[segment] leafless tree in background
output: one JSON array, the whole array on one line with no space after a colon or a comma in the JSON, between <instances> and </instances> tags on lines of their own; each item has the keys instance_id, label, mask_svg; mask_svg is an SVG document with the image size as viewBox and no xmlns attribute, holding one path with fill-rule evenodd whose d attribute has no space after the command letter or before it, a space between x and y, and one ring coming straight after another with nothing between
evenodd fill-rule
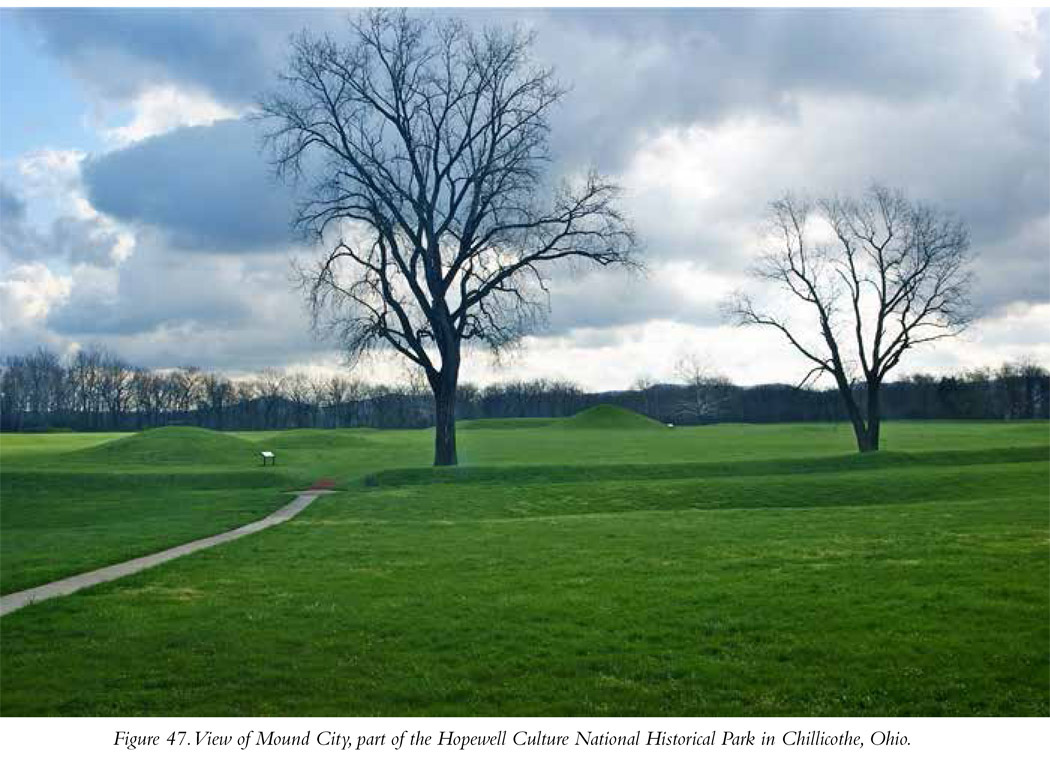
<instances>
[{"instance_id":1,"label":"leafless tree in background","mask_svg":"<svg viewBox=\"0 0 1050 759\"><path fill-rule=\"evenodd\" d=\"M156 425L162 411L166 409L166 385L164 378L153 372L142 368L136 368L132 380L132 393L135 406L141 414L141 423L150 426Z\"/></svg>"},{"instance_id":2,"label":"leafless tree in background","mask_svg":"<svg viewBox=\"0 0 1050 759\"><path fill-rule=\"evenodd\" d=\"M879 450L881 414L880 391L887 374L899 364L905 352L919 345L957 335L970 324L970 241L966 225L952 215L906 198L902 192L875 185L859 199L835 198L813 202L788 195L770 205L773 245L757 266L755 275L778 286L796 302L802 303L816 320L819 337L814 339L780 315L757 306L748 295L737 294L726 307L741 325L755 324L775 328L813 367L801 384L827 373L833 377L845 405L861 452ZM815 242L819 222L824 222L830 242ZM863 383L863 405L854 394L855 379Z\"/></svg>"},{"instance_id":3,"label":"leafless tree in background","mask_svg":"<svg viewBox=\"0 0 1050 759\"><path fill-rule=\"evenodd\" d=\"M287 383L287 378L282 370L271 368L267 368L258 373L256 384L257 388L256 397L261 401L264 412L264 424L269 428L274 428L278 425L277 414Z\"/></svg>"},{"instance_id":4,"label":"leafless tree in background","mask_svg":"<svg viewBox=\"0 0 1050 759\"><path fill-rule=\"evenodd\" d=\"M187 416L192 412L199 412L200 407L204 400L204 378L200 368L195 366L188 366L176 369L168 374L169 391L173 405L177 412Z\"/></svg>"},{"instance_id":5,"label":"leafless tree in background","mask_svg":"<svg viewBox=\"0 0 1050 759\"><path fill-rule=\"evenodd\" d=\"M680 357L675 366L675 375L684 384L688 391L675 410L675 415L685 421L693 421L700 423L714 421L729 401L732 384L729 379L713 370L708 363L692 352Z\"/></svg>"},{"instance_id":6,"label":"leafless tree in background","mask_svg":"<svg viewBox=\"0 0 1050 759\"><path fill-rule=\"evenodd\" d=\"M287 375L284 387L284 396L289 402L293 426L303 428L310 426L310 414L312 394L311 380L304 372L295 372Z\"/></svg>"},{"instance_id":7,"label":"leafless tree in background","mask_svg":"<svg viewBox=\"0 0 1050 759\"><path fill-rule=\"evenodd\" d=\"M134 368L116 356L106 354L102 368L100 389L110 418L110 425L116 427L133 399L133 390Z\"/></svg>"},{"instance_id":8,"label":"leafless tree in background","mask_svg":"<svg viewBox=\"0 0 1050 759\"><path fill-rule=\"evenodd\" d=\"M212 418L212 423L218 429L223 429L225 425L225 416L227 408L234 402L236 395L234 386L229 380L215 373L204 374L202 386L203 395Z\"/></svg>"},{"instance_id":9,"label":"leafless tree in background","mask_svg":"<svg viewBox=\"0 0 1050 759\"><path fill-rule=\"evenodd\" d=\"M274 369L260 377L224 378L218 371L202 374L202 397L189 406L176 395L173 370L134 368L126 389L106 380L106 376L130 364L102 347L91 347L63 358L45 348L18 355L0 356L0 429L6 432L71 428L80 431L129 430L162 425L196 423L219 429L284 429L306 421L315 426L425 427L433 423L430 389L422 375L394 386L365 384L356 379L307 377L306 408L297 410L293 379ZM950 376L918 374L885 382L880 405L887 419L1047 419L1050 414L1050 372L1027 358L996 367L974 368ZM695 389L689 385L636 383L634 391L591 393L563 380L533 379L477 388L466 382L458 388L457 415L462 418L565 417L597 403L613 403L654 415L664 422L683 420L683 409L695 409ZM774 384L749 387L712 388L723 394L720 402L710 407L718 421L762 422L837 421L844 412L836 389L814 390ZM641 385L648 387L651 403L642 396Z\"/></svg>"},{"instance_id":10,"label":"leafless tree in background","mask_svg":"<svg viewBox=\"0 0 1050 759\"><path fill-rule=\"evenodd\" d=\"M637 378L630 388L639 393L643 403L643 412L648 416L656 418L660 416L660 409L658 387L656 382L651 376L643 374Z\"/></svg>"},{"instance_id":11,"label":"leafless tree in background","mask_svg":"<svg viewBox=\"0 0 1050 759\"><path fill-rule=\"evenodd\" d=\"M422 369L435 401L435 465L456 464L455 409L463 343L476 342L497 351L520 338L545 311L549 266L558 261L588 262L603 266L632 264L636 237L616 206L618 187L595 173L547 192L542 179L548 159L548 111L564 94L548 70L535 68L530 60L531 38L519 30L488 29L478 34L457 21L372 10L351 21L348 43L302 33L294 43L283 87L260 104L278 174L308 184L296 223L327 250L317 264L300 272L317 327L337 335L352 358L382 346L391 348Z\"/></svg>"}]
</instances>

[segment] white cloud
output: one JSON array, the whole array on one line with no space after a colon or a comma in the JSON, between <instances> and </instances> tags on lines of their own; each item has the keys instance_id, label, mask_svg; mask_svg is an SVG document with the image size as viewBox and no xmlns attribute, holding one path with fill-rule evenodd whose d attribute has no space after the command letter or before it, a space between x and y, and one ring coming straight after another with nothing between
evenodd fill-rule
<instances>
[{"instance_id":1,"label":"white cloud","mask_svg":"<svg viewBox=\"0 0 1050 759\"><path fill-rule=\"evenodd\" d=\"M133 117L126 125L102 129L103 136L117 148L182 127L191 126L206 126L220 120L237 118L241 113L218 102L202 91L189 90L166 84L148 88L136 96L131 105Z\"/></svg>"},{"instance_id":2,"label":"white cloud","mask_svg":"<svg viewBox=\"0 0 1050 759\"><path fill-rule=\"evenodd\" d=\"M477 355L465 363L463 380L482 384L532 378L558 378L576 381L586 389L595 391L625 389L642 375L660 381L674 381L676 360L689 353L703 357L710 368L741 385L800 382L811 366L775 332L757 327L699 326L667 321L654 321L643 324L599 330L578 330L564 337L528 337L519 353L500 367ZM1028 357L1043 366L1050 365L1050 347L1046 324L1050 324L1050 305L1018 305L1003 316L978 322L965 336L917 348L907 354L900 367L890 375L890 380L921 372L940 374L998 365Z\"/></svg>"},{"instance_id":3,"label":"white cloud","mask_svg":"<svg viewBox=\"0 0 1050 759\"><path fill-rule=\"evenodd\" d=\"M80 191L80 167L87 154L79 150L67 150L49 149L30 152L20 156L14 163L17 173L19 188L22 195L35 202L29 211L51 216L66 214L76 215L84 211L77 199L84 197Z\"/></svg>"},{"instance_id":4,"label":"white cloud","mask_svg":"<svg viewBox=\"0 0 1050 759\"><path fill-rule=\"evenodd\" d=\"M958 339L933 345L921 354L915 353L929 372L952 371L999 365L1005 362L1028 358L1044 366L1050 366L1050 308L1050 304L1035 304L1017 303L999 314L979 321Z\"/></svg>"},{"instance_id":5,"label":"white cloud","mask_svg":"<svg viewBox=\"0 0 1050 759\"><path fill-rule=\"evenodd\" d=\"M772 335L758 330L743 331L727 326L699 326L664 320L608 329L583 329L558 337L532 337L525 340L520 351L499 367L479 356L464 367L465 379L479 384L541 377L574 380L586 389L598 391L627 388L643 375L659 381L675 381L675 363L686 354L695 354L707 358L712 369L744 384L791 381L796 372L799 380L805 372L804 364Z\"/></svg>"},{"instance_id":6,"label":"white cloud","mask_svg":"<svg viewBox=\"0 0 1050 759\"><path fill-rule=\"evenodd\" d=\"M107 266L118 265L134 253L135 237L129 227L97 211L87 199L82 179L82 168L87 155L79 150L42 150L21 156L15 163L15 176L19 192L14 198L19 207L17 215L5 217L3 233L0 237L0 251L9 259L24 261L45 261L70 265L85 263Z\"/></svg>"},{"instance_id":7,"label":"white cloud","mask_svg":"<svg viewBox=\"0 0 1050 759\"><path fill-rule=\"evenodd\" d=\"M27 263L10 267L0 275L0 323L3 329L2 349L4 353L15 353L31 349L39 344L53 345L64 341L44 329L43 324L49 313L69 296L73 285L72 277L56 275L43 263Z\"/></svg>"},{"instance_id":8,"label":"white cloud","mask_svg":"<svg viewBox=\"0 0 1050 759\"><path fill-rule=\"evenodd\" d=\"M1027 271L1029 276L1006 284L996 275L977 285L975 298L990 309L1017 299L1046 299L1047 228L1050 168L1046 163L1048 145L1035 143L1015 126L1015 111L1008 107L980 107L959 100L901 103L854 97L799 96L792 118L768 114L728 119L716 126L670 127L654 134L641 144L620 180L630 191L628 202L653 259L680 258L700 261L713 270L742 273L757 250L762 217L769 202L788 191L822 194L859 193L873 180L904 188L915 199L932 202L958 214L972 227L976 252L990 252L980 265L993 271Z\"/></svg>"}]
</instances>

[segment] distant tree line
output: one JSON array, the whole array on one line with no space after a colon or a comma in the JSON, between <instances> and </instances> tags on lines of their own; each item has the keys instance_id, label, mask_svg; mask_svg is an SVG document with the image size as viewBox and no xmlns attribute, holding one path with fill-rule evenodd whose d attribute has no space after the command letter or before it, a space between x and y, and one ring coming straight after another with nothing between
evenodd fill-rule
<instances>
[{"instance_id":1,"label":"distant tree line","mask_svg":"<svg viewBox=\"0 0 1050 759\"><path fill-rule=\"evenodd\" d=\"M83 349L65 360L44 348L23 355L9 356L0 363L0 429L7 431L41 431L59 429L82 431L134 430L172 424L186 424L221 429L274 429L298 427L343 427L420 428L434 425L434 410L430 390L423 379L411 376L395 384L369 384L350 375L318 376L267 369L250 379L233 379L191 366L163 372L139 368L100 348ZM668 423L682 424L846 421L847 416L838 391L775 384L741 387L710 373L695 371L681 374L677 384L639 380L630 390L590 394L571 382L544 380L506 382L482 388L466 383L458 387L456 415L458 419L568 416L597 403L615 403ZM1050 417L1050 372L1028 360L940 377L917 374L883 385L883 417L893 419L1045 419Z\"/></svg>"}]
</instances>

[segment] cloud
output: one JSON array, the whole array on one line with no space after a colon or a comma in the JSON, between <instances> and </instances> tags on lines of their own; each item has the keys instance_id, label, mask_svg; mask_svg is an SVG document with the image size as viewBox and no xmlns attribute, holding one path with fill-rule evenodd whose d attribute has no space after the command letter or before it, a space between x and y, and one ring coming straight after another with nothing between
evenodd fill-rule
<instances>
[{"instance_id":1,"label":"cloud","mask_svg":"<svg viewBox=\"0 0 1050 759\"><path fill-rule=\"evenodd\" d=\"M627 10L466 13L475 23L521 21L537 29L537 53L575 86L558 113L553 133L565 165L597 162L617 169L651 257L693 259L739 271L766 203L784 191L854 192L876 179L956 211L972 225L976 244L989 247L1045 214L1050 203L1050 143L1046 138L1046 13L1025 29L982 11L795 11ZM176 245L189 249L268 249L289 241L285 220L291 218L291 193L267 177L250 124L222 121L207 130L179 130L140 147L98 158L87 171L94 205L114 216L167 229ZM274 35L278 17L286 29L308 24L324 29L342 25L341 13L282 14L227 12L225 25L260 31L259 50L229 64L244 69L235 81L257 81L256 93L273 82L258 60L267 50L276 71L285 51ZM249 88L235 96L212 68L169 56L170 40L156 46L128 43L127 50L202 90L243 102ZM203 21L140 12L117 14L139 34L189 39ZM75 33L46 13L32 17L45 29L60 29L60 37L94 38L97 18ZM195 44L207 58L224 32L209 28ZM98 30L98 44L114 46L123 38ZM1044 253L1027 247L1010 255L1030 260ZM949 46L916 44L930 37L953 40ZM68 56L89 44L71 41Z\"/></svg>"},{"instance_id":2,"label":"cloud","mask_svg":"<svg viewBox=\"0 0 1050 759\"><path fill-rule=\"evenodd\" d=\"M473 361L464 368L464 380L481 384L539 377L572 380L592 391L627 389L639 378L645 376L660 382L675 381L675 364L681 358L690 354L702 356L712 371L727 375L742 384L799 380L807 371L804 361L773 334L759 330L740 331L726 326L700 326L659 319L643 323L604 329L586 329L560 336L536 336L527 339L523 350L510 361L497 366L483 361Z\"/></svg>"},{"instance_id":3,"label":"cloud","mask_svg":"<svg viewBox=\"0 0 1050 759\"><path fill-rule=\"evenodd\" d=\"M22 221L25 216L25 203L8 188L0 182L0 218L5 219L8 223Z\"/></svg>"},{"instance_id":4,"label":"cloud","mask_svg":"<svg viewBox=\"0 0 1050 759\"><path fill-rule=\"evenodd\" d=\"M1026 224L1014 234L1004 239L979 246L973 267L976 275L975 302L982 316L995 316L1015 304L1045 304L1050 302L1050 215L1044 215Z\"/></svg>"},{"instance_id":5,"label":"cloud","mask_svg":"<svg viewBox=\"0 0 1050 759\"><path fill-rule=\"evenodd\" d=\"M0 276L0 321L3 325L3 352L10 355L30 350L39 345L54 345L63 341L47 330L43 326L48 314L68 296L72 287L72 278L57 275L42 263L21 263L5 269Z\"/></svg>"},{"instance_id":6,"label":"cloud","mask_svg":"<svg viewBox=\"0 0 1050 759\"><path fill-rule=\"evenodd\" d=\"M217 121L235 118L240 115L237 111L216 102L201 92L187 91L171 85L162 85L147 89L135 97L133 106L134 118L123 126L105 129L104 134L115 144L122 147L149 137L153 137L180 127L209 125Z\"/></svg>"},{"instance_id":7,"label":"cloud","mask_svg":"<svg viewBox=\"0 0 1050 759\"><path fill-rule=\"evenodd\" d=\"M245 327L273 296L261 296L253 282L258 282L263 271L264 286L270 293L289 291L287 278L276 275L288 262L277 257L260 265L231 255L195 256L171 250L157 236L147 236L138 240L135 253L116 272L86 266L75 269L74 286L62 305L49 314L47 322L50 329L79 338L90 336L107 337L148 334L162 327L204 326L235 332ZM296 303L290 318L301 309Z\"/></svg>"},{"instance_id":8,"label":"cloud","mask_svg":"<svg viewBox=\"0 0 1050 759\"><path fill-rule=\"evenodd\" d=\"M1050 304L1016 303L980 321L958 339L933 343L916 349L909 354L895 376L899 376L919 372L946 373L998 366L1004 363L1028 359L1045 367L1050 365L1050 344L1047 340L1047 325L1050 321Z\"/></svg>"},{"instance_id":9,"label":"cloud","mask_svg":"<svg viewBox=\"0 0 1050 759\"><path fill-rule=\"evenodd\" d=\"M739 382L792 378L800 366L775 337L718 326L715 305L726 290L739 284L756 249L759 223L766 204L786 190L856 193L875 179L956 212L970 224L978 253L976 299L992 326L977 352L991 360L1030 343L1045 354L1046 330L1034 317L1050 298L1050 13L924 10L528 10L463 12L472 24L520 22L537 31L537 56L573 87L552 119L556 175L592 164L615 174L626 190L624 203L647 245L651 276L642 280L605 272L553 276L550 323L510 372L571 373L594 387L623 386L640 373L666 374L681 343L713 353ZM303 27L340 34L347 14L339 10L19 10L18 17L111 114L115 109L125 121L104 123L114 150L89 157L75 151L46 151L24 159L0 189L2 255L19 273L4 292L22 314L3 338L16 334L110 343L134 361L162 367L190 362L229 369L315 361L332 347L311 343L299 296L289 287L286 254L297 246L290 232L294 192L272 180L253 125L237 118L273 83L287 53L287 35ZM966 361L966 349L917 355L916 362Z\"/></svg>"},{"instance_id":10,"label":"cloud","mask_svg":"<svg viewBox=\"0 0 1050 759\"><path fill-rule=\"evenodd\" d=\"M598 329L642 323L660 319L700 325L716 325L721 321L717 305L720 298L735 285L733 281L691 262L678 261L674 262L658 262L643 275L617 270L599 269L551 278L549 322L538 332L544 336L576 334L585 329Z\"/></svg>"},{"instance_id":11,"label":"cloud","mask_svg":"<svg viewBox=\"0 0 1050 759\"><path fill-rule=\"evenodd\" d=\"M82 208L75 209L74 213L65 213L52 219L42 230L35 227L28 217L26 201L4 185L0 186L0 254L6 259L21 262L63 261L71 264L90 263L97 265L113 265L125 255L130 241L107 220L92 211Z\"/></svg>"},{"instance_id":12,"label":"cloud","mask_svg":"<svg viewBox=\"0 0 1050 759\"><path fill-rule=\"evenodd\" d=\"M50 54L67 64L71 73L99 98L108 101L132 101L159 83L184 85L191 89L208 91L222 103L243 106L252 103L261 85L266 86L283 54L288 35L304 25L309 18L316 22L328 17L339 21L344 14L282 10L204 9L121 9L29 9L18 12L18 19L38 35Z\"/></svg>"},{"instance_id":13,"label":"cloud","mask_svg":"<svg viewBox=\"0 0 1050 759\"><path fill-rule=\"evenodd\" d=\"M726 326L691 325L674 321L656 320L644 323L554 336L529 337L523 350L511 360L497 366L480 359L465 364L463 379L480 385L539 377L574 380L590 390L622 390L644 375L658 381L674 381L676 360L691 353L702 357L711 370L744 385L800 382L811 366L775 332L755 327L743 329ZM908 353L900 366L889 376L893 380L917 372L950 373L986 367L1026 358L1044 366L1050 366L1050 345L1046 340L1046 324L1050 316L1050 305L1015 305L1003 314L984 321L960 338L917 347Z\"/></svg>"},{"instance_id":14,"label":"cloud","mask_svg":"<svg viewBox=\"0 0 1050 759\"><path fill-rule=\"evenodd\" d=\"M1050 223L1050 144L1030 140L1015 129L1012 109L988 109L961 101L903 104L841 98L800 98L796 117L786 121L766 116L727 121L717 127L668 128L638 149L621 180L631 189L628 201L652 260L689 259L722 273L743 273L755 254L762 216L768 203L788 190L823 195L860 193L873 180L900 187L909 195L957 214L971 227L980 278L973 294L984 311L995 310L1015 300L1044 301L1050 299L1047 228Z\"/></svg>"},{"instance_id":15,"label":"cloud","mask_svg":"<svg viewBox=\"0 0 1050 759\"><path fill-rule=\"evenodd\" d=\"M573 87L554 135L561 152L614 170L628 159L638 140L651 130L698 125L715 126L725 119L751 116L791 119L799 97L847 95L900 104L958 94L971 101L987 101L1030 64L1028 49L1015 44L1015 31L995 22L988 11L968 10L802 9L724 10L710 9L607 9L539 11L529 18L538 35L538 50ZM951 40L951 44L930 45L929 39Z\"/></svg>"},{"instance_id":16,"label":"cloud","mask_svg":"<svg viewBox=\"0 0 1050 759\"><path fill-rule=\"evenodd\" d=\"M0 252L11 259L20 260L31 260L39 256L44 244L42 238L26 223L26 202L5 184L0 184Z\"/></svg>"},{"instance_id":17,"label":"cloud","mask_svg":"<svg viewBox=\"0 0 1050 759\"><path fill-rule=\"evenodd\" d=\"M259 149L259 135L252 123L241 120L225 120L206 127L186 127L138 142L126 148L91 158L85 165L84 180L91 204L100 211L125 222L144 225L164 232L175 247L189 250L245 252L286 248L293 240L290 225L295 207L289 190L276 181Z\"/></svg>"},{"instance_id":18,"label":"cloud","mask_svg":"<svg viewBox=\"0 0 1050 759\"><path fill-rule=\"evenodd\" d=\"M86 267L76 269L64 297L47 311L41 321L49 333L77 344L101 343L135 364L160 368L191 365L226 371L243 371L315 360L333 348L313 339L300 295L290 287L286 260L281 257L205 256L189 255L168 249L156 237L140 240L135 253L117 272Z\"/></svg>"},{"instance_id":19,"label":"cloud","mask_svg":"<svg viewBox=\"0 0 1050 759\"><path fill-rule=\"evenodd\" d=\"M608 165L626 159L639 135L652 127L708 123L743 113L790 113L796 94L863 94L882 99L913 100L962 89L971 97L985 96L1027 63L1025 50L1009 44L1017 30L985 10L799 9L523 9L455 12L474 25L521 23L537 31L537 55L573 87L554 135L572 154ZM104 99L130 101L160 83L184 85L236 108L252 104L260 92L273 86L287 54L288 35L304 28L341 35L351 13L342 10L248 9L34 9L21 11L18 17L39 34L48 50ZM929 39L952 40L952 44L930 45Z\"/></svg>"}]
</instances>

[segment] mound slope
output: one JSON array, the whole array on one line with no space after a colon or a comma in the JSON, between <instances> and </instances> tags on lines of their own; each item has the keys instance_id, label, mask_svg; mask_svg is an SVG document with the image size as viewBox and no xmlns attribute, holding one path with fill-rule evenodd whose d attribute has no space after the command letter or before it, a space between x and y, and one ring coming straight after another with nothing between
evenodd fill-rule
<instances>
[{"instance_id":1,"label":"mound slope","mask_svg":"<svg viewBox=\"0 0 1050 759\"><path fill-rule=\"evenodd\" d=\"M626 429L649 430L665 429L663 424L646 416L627 409L609 404L601 404L584 410L564 421L564 426L575 429Z\"/></svg>"},{"instance_id":2,"label":"mound slope","mask_svg":"<svg viewBox=\"0 0 1050 759\"><path fill-rule=\"evenodd\" d=\"M336 447L356 447L374 444L358 432L345 429L312 429L306 428L282 431L262 441L261 445L271 448L275 451L294 449L322 449Z\"/></svg>"},{"instance_id":3,"label":"mound slope","mask_svg":"<svg viewBox=\"0 0 1050 759\"><path fill-rule=\"evenodd\" d=\"M116 465L124 464L199 465L249 465L255 462L258 452L257 447L246 441L228 434L202 428L186 426L170 426L152 429L70 454L69 459L77 462Z\"/></svg>"},{"instance_id":4,"label":"mound slope","mask_svg":"<svg viewBox=\"0 0 1050 759\"><path fill-rule=\"evenodd\" d=\"M457 422L457 428L466 430L489 429L503 430L528 429L551 426L558 424L560 420L553 418L485 418Z\"/></svg>"}]
</instances>

